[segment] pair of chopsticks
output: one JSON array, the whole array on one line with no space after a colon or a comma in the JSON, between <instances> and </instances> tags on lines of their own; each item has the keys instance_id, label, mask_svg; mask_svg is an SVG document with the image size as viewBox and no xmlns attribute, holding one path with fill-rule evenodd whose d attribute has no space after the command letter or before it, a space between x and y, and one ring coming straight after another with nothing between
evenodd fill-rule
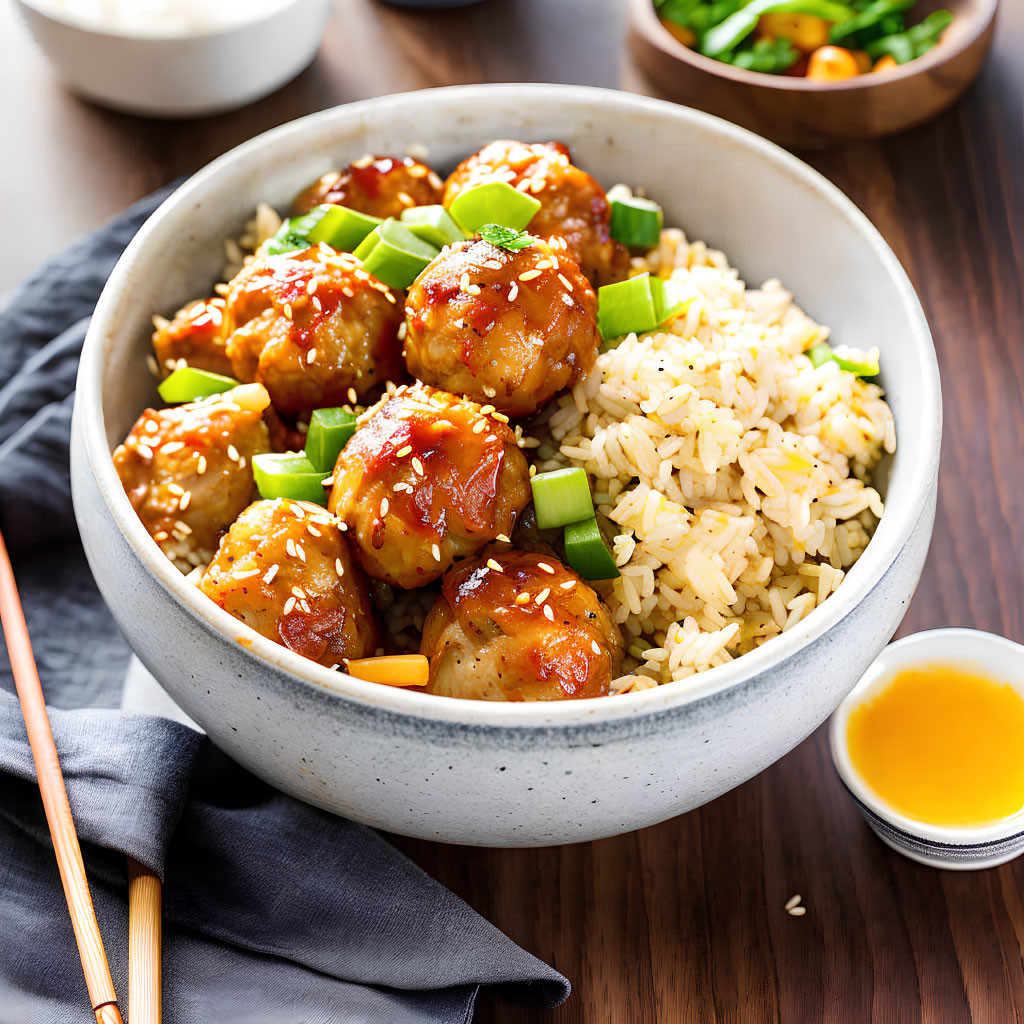
<instances>
[{"instance_id":1,"label":"pair of chopsticks","mask_svg":"<svg viewBox=\"0 0 1024 1024\"><path fill-rule=\"evenodd\" d=\"M81 851L71 812L18 590L3 537L0 532L0 618L36 768L40 791L90 998L97 1024L123 1024L88 885ZM129 856L129 997L128 1024L160 1024L161 1014L161 882L155 874Z\"/></svg>"}]
</instances>

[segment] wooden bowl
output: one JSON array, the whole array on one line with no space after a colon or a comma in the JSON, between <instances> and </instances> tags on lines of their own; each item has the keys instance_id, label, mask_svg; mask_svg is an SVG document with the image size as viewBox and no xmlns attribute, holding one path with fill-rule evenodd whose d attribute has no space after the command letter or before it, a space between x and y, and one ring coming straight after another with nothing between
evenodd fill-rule
<instances>
[{"instance_id":1,"label":"wooden bowl","mask_svg":"<svg viewBox=\"0 0 1024 1024\"><path fill-rule=\"evenodd\" d=\"M915 22L939 7L949 9L955 17L938 44L922 57L892 71L831 83L747 71L706 57L678 42L659 22L651 0L630 0L629 42L635 59L654 85L669 98L722 117L787 146L819 148L836 141L875 138L903 131L933 118L959 98L979 72L992 40L998 0L920 0L913 13Z\"/></svg>"}]
</instances>

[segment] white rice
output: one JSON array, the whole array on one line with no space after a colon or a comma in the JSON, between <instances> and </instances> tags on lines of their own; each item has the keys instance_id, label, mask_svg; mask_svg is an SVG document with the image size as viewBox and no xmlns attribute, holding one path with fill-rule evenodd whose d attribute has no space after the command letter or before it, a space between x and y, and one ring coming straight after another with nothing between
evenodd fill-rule
<instances>
[{"instance_id":1,"label":"white rice","mask_svg":"<svg viewBox=\"0 0 1024 1024\"><path fill-rule=\"evenodd\" d=\"M693 299L667 331L627 337L613 350L600 355L593 373L546 410L535 433L540 440L538 471L569 465L583 466L591 477L600 521L609 531L622 577L600 588L622 630L632 658L614 688L622 692L680 679L728 661L792 627L833 593L866 545L884 506L868 475L883 453L895 450L894 423L880 387L841 370L831 361L815 369L805 351L828 332L806 316L777 280L749 290L720 253L667 229L657 250L633 262L635 273L647 270L678 282Z\"/></svg>"}]
</instances>

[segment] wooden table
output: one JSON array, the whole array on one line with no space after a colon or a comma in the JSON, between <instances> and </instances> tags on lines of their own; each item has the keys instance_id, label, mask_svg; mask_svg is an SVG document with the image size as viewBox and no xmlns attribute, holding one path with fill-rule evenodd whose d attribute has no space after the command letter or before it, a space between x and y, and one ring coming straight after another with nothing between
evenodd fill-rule
<instances>
[{"instance_id":1,"label":"wooden table","mask_svg":"<svg viewBox=\"0 0 1024 1024\"><path fill-rule=\"evenodd\" d=\"M904 860L876 841L839 787L820 731L761 776L698 811L630 835L588 844L535 851L472 850L398 839L402 849L517 941L568 975L576 990L566 1005L548 1015L485 994L476 1019L503 1022L861 1021L1001 1024L1024 1019L1024 860L984 873L941 873ZM897 139L806 156L871 216L910 273L932 324L942 370L946 429L938 515L930 559L902 632L955 623L985 628L1024 642L1024 150L1020 133L1024 88L1024 2L1005 0L996 46L981 80L963 102L934 123ZM623 10L617 0L496 0L465 12L412 15L362 0L341 0L317 63L278 94L236 113L203 121L158 123L112 114L78 101L58 87L51 69L24 39L8 6L0 7L0 112L8 141L0 167L4 241L0 249L0 289L7 288L46 255L143 194L273 125L333 104L384 93L442 84L510 80L561 81L643 89L623 50ZM790 918L782 904L801 892L808 915Z\"/></svg>"}]
</instances>

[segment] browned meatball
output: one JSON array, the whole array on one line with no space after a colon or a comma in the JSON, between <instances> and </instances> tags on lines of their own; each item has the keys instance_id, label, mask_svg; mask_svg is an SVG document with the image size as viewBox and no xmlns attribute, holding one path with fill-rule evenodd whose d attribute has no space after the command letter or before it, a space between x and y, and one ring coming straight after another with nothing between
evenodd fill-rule
<instances>
[{"instance_id":1,"label":"browned meatball","mask_svg":"<svg viewBox=\"0 0 1024 1024\"><path fill-rule=\"evenodd\" d=\"M504 181L539 200L541 207L528 225L530 232L545 238L557 236L565 239L585 274L595 287L625 279L629 266L629 252L610 236L610 207L604 191L594 178L571 163L568 148L557 142L528 144L500 139L489 144L459 165L445 183L444 206L450 206L455 197L464 189L495 180Z\"/></svg>"},{"instance_id":2,"label":"browned meatball","mask_svg":"<svg viewBox=\"0 0 1024 1024\"><path fill-rule=\"evenodd\" d=\"M514 551L464 562L447 572L442 584L442 592L424 624L421 652L430 659L429 693L473 699L516 701L594 697L606 695L622 661L622 643L617 629L596 594L581 578L550 555Z\"/></svg>"},{"instance_id":3,"label":"browned meatball","mask_svg":"<svg viewBox=\"0 0 1024 1024\"><path fill-rule=\"evenodd\" d=\"M532 414L561 390L572 385L593 366L601 342L596 323L596 299L593 290L559 240L538 241L516 253L475 238L446 247L409 288L406 305L405 359L410 373L423 381L495 406L500 411L516 417Z\"/></svg>"},{"instance_id":4,"label":"browned meatball","mask_svg":"<svg viewBox=\"0 0 1024 1024\"><path fill-rule=\"evenodd\" d=\"M352 436L338 458L328 507L345 521L358 558L371 576L403 588L415 588L437 579L458 558L472 553L488 542L511 533L517 515L531 498L527 464L507 423L488 414L475 403L420 384L400 388Z\"/></svg>"},{"instance_id":5,"label":"browned meatball","mask_svg":"<svg viewBox=\"0 0 1024 1024\"><path fill-rule=\"evenodd\" d=\"M180 309L170 321L158 319L152 340L156 360L162 377L175 369L183 362L192 367L229 376L233 371L225 350L224 319L223 312L225 303L222 297L195 301Z\"/></svg>"},{"instance_id":6,"label":"browned meatball","mask_svg":"<svg viewBox=\"0 0 1024 1024\"><path fill-rule=\"evenodd\" d=\"M366 156L343 169L327 173L302 192L296 199L294 205L297 213L304 213L321 204L341 205L365 214L381 218L400 217L404 210L414 206L441 204L443 182L430 167L410 157Z\"/></svg>"},{"instance_id":7,"label":"browned meatball","mask_svg":"<svg viewBox=\"0 0 1024 1024\"><path fill-rule=\"evenodd\" d=\"M270 399L261 385L245 385L207 399L160 410L146 409L122 444L115 451L112 459L125 490L144 526L171 559L181 564L201 565L212 557L220 535L251 501L254 487L251 465L252 455L269 450L267 429L261 416Z\"/></svg>"},{"instance_id":8,"label":"browned meatball","mask_svg":"<svg viewBox=\"0 0 1024 1024\"><path fill-rule=\"evenodd\" d=\"M203 574L199 588L218 605L271 640L329 668L339 665L344 659L372 656L378 647L379 635L365 577L353 560L338 521L320 506L298 501L277 499L256 501L240 514L226 535L215 558Z\"/></svg>"},{"instance_id":9,"label":"browned meatball","mask_svg":"<svg viewBox=\"0 0 1024 1024\"><path fill-rule=\"evenodd\" d=\"M290 414L351 402L350 389L359 397L403 373L398 332L403 313L392 291L361 268L361 263L348 253L336 253L327 246L315 246L303 251L261 258L249 264L231 282L225 309L228 355L237 379L264 383L278 412Z\"/></svg>"}]
</instances>

